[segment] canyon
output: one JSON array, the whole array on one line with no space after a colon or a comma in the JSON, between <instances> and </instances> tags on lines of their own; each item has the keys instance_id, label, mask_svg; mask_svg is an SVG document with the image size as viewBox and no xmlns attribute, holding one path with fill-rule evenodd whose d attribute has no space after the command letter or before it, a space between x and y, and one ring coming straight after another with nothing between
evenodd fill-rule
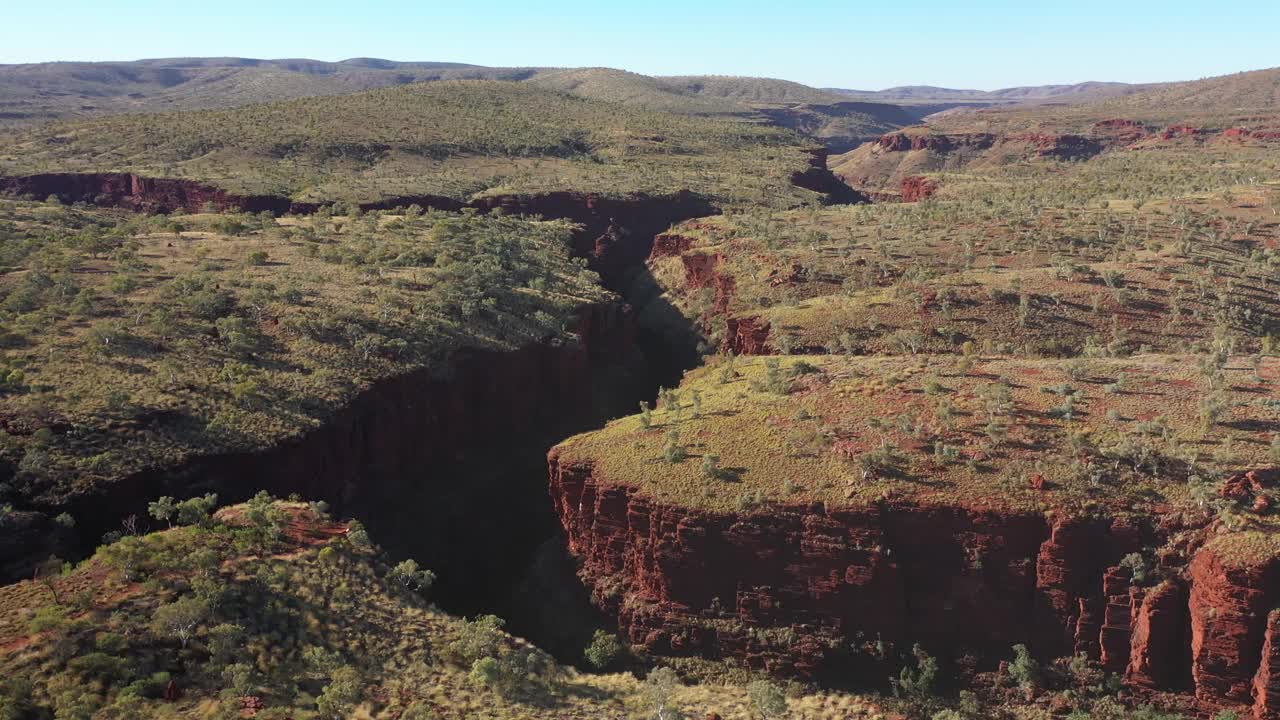
<instances>
[{"instance_id":1,"label":"canyon","mask_svg":"<svg viewBox=\"0 0 1280 720\"><path fill-rule=\"evenodd\" d=\"M50 535L46 516L65 509L81 520L81 551L158 496L216 492L225 503L246 499L259 490L328 500L338 512L363 519L393 554L412 556L440 574L440 604L456 612L511 611L510 597L557 554L567 549L595 607L633 643L654 654L731 660L775 674L838 683L851 676L888 677L897 663L891 652L917 643L951 662L970 655L989 670L1019 642L1044 659L1084 653L1137 689L1192 692L1208 706L1251 704L1258 719L1280 717L1280 621L1270 610L1280 603L1280 562L1237 568L1206 544L1206 528L1169 518L1139 523L885 501L865 507L772 506L767 513L722 514L665 504L597 477L590 463L563 463L552 443L634 409L699 361L698 331L665 301L645 266L650 257L681 256L690 288L711 288L722 311L734 292L732 280L716 273L717 256L688 254L689 240L667 230L672 224L717 213L715 206L692 193L616 198L568 192L458 200L434 197L397 198L359 205L365 211L416 205L445 210L472 208L569 219L579 224L574 249L621 299L582 310L575 330L582 340L573 348L534 344L510 353L462 351L443 370L390 378L369 388L324 427L264 453L209 457L125 477L63 506L18 508L27 517L19 542L0 546L0 563L10 579L29 572L35 540ZM101 172L0 178L3 192L159 212L217 209L280 214L313 212L321 207L269 196L242 196L190 181ZM814 151L812 167L790 180L840 203L868 200L827 172L825 151ZM755 317L730 318L723 347L739 354L768 354L769 325ZM1121 559L1186 534L1183 553L1160 556L1161 581L1138 583ZM546 619L513 627L566 656L581 649L581 631L543 641ZM1036 136L1019 139L1049 155L1093 152L1093 143ZM920 201L938 190L930 179L913 174L901 180L901 200ZM879 145L889 153L941 144L895 136ZM947 140L947 147L982 147L986 139ZM549 486L531 479L549 469ZM512 457L495 463L497 446Z\"/></svg>"}]
</instances>

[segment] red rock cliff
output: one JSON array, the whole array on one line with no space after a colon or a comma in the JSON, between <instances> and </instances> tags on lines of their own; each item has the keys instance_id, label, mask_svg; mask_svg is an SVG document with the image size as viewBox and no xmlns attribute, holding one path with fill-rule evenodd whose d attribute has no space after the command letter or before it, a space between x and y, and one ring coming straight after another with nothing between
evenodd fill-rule
<instances>
[{"instance_id":1,"label":"red rock cliff","mask_svg":"<svg viewBox=\"0 0 1280 720\"><path fill-rule=\"evenodd\" d=\"M918 641L931 652L946 655L975 651L989 662L1008 657L1011 644L1024 642L1045 659L1083 652L1137 686L1179 691L1193 678L1198 696L1209 703L1251 702L1250 685L1268 712L1275 712L1276 624L1265 613L1277 599L1274 572L1240 574L1226 570L1205 550L1196 557L1185 580L1175 577L1151 588L1137 586L1119 561L1124 555L1160 542L1161 530L1122 523L1063 518L1049 524L1042 515L884 503L857 509L775 506L761 513L723 514L666 505L596 478L591 462L566 462L555 448L549 455L550 491L569 542L598 606L616 615L623 633L656 653L737 658L754 667L810 677L865 659L840 650L884 640L901 648Z\"/></svg>"}]
</instances>

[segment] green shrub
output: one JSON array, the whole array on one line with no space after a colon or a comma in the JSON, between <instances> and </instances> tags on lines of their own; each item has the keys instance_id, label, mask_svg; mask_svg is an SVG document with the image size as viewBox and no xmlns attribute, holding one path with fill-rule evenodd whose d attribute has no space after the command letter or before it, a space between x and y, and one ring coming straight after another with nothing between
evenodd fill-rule
<instances>
[{"instance_id":1,"label":"green shrub","mask_svg":"<svg viewBox=\"0 0 1280 720\"><path fill-rule=\"evenodd\" d=\"M604 670L613 665L621 655L623 647L615 634L602 630L596 630L590 643L584 652L585 658L590 665L598 670Z\"/></svg>"}]
</instances>

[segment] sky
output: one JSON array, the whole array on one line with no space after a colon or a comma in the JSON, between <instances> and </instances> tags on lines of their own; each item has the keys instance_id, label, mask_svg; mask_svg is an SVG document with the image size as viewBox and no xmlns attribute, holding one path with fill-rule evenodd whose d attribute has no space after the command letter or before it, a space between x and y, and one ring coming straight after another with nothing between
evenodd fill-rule
<instances>
[{"instance_id":1,"label":"sky","mask_svg":"<svg viewBox=\"0 0 1280 720\"><path fill-rule=\"evenodd\" d=\"M868 89L920 84L981 89L1100 80L1135 82L1185 80L1280 65L1280 0L1235 0L1231 3L1098 1L1044 2L1033 0L919 0L892 2L670 0L570 2L555 0L454 0L448 3L418 0L307 0L219 0L208 2L117 0L61 0L57 2L15 2L0 11L0 64L65 60L120 60L180 56L303 57L330 61L356 57L462 62L498 66L609 66L647 74L716 74L778 77L817 86Z\"/></svg>"}]
</instances>

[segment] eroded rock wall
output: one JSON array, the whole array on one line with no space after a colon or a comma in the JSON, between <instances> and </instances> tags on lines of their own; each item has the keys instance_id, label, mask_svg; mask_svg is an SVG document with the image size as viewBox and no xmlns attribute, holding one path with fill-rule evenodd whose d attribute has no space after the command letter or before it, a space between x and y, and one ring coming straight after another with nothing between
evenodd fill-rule
<instances>
[{"instance_id":1,"label":"eroded rock wall","mask_svg":"<svg viewBox=\"0 0 1280 720\"><path fill-rule=\"evenodd\" d=\"M1259 717L1273 717L1278 706L1275 673L1280 622L1267 612L1280 600L1276 563L1246 571L1228 567L1208 549L1199 550L1189 568L1170 568L1169 578L1151 587L1138 583L1120 560L1129 553L1161 544L1165 530L1128 523L963 508L881 503L854 510L829 510L822 506L770 506L766 512L716 513L658 503L633 490L601 481L590 461L566 462L555 449L549 455L550 491L582 576L599 606L617 617L621 630L632 641L658 653L735 659L774 672L818 677L859 660L856 650L883 641L902 649L917 641L932 653L952 657L971 652L989 663L1008 656L1012 643L1027 643L1043 659L1083 653L1138 687L1174 691L1191 689L1209 706L1255 703Z\"/></svg>"}]
</instances>

